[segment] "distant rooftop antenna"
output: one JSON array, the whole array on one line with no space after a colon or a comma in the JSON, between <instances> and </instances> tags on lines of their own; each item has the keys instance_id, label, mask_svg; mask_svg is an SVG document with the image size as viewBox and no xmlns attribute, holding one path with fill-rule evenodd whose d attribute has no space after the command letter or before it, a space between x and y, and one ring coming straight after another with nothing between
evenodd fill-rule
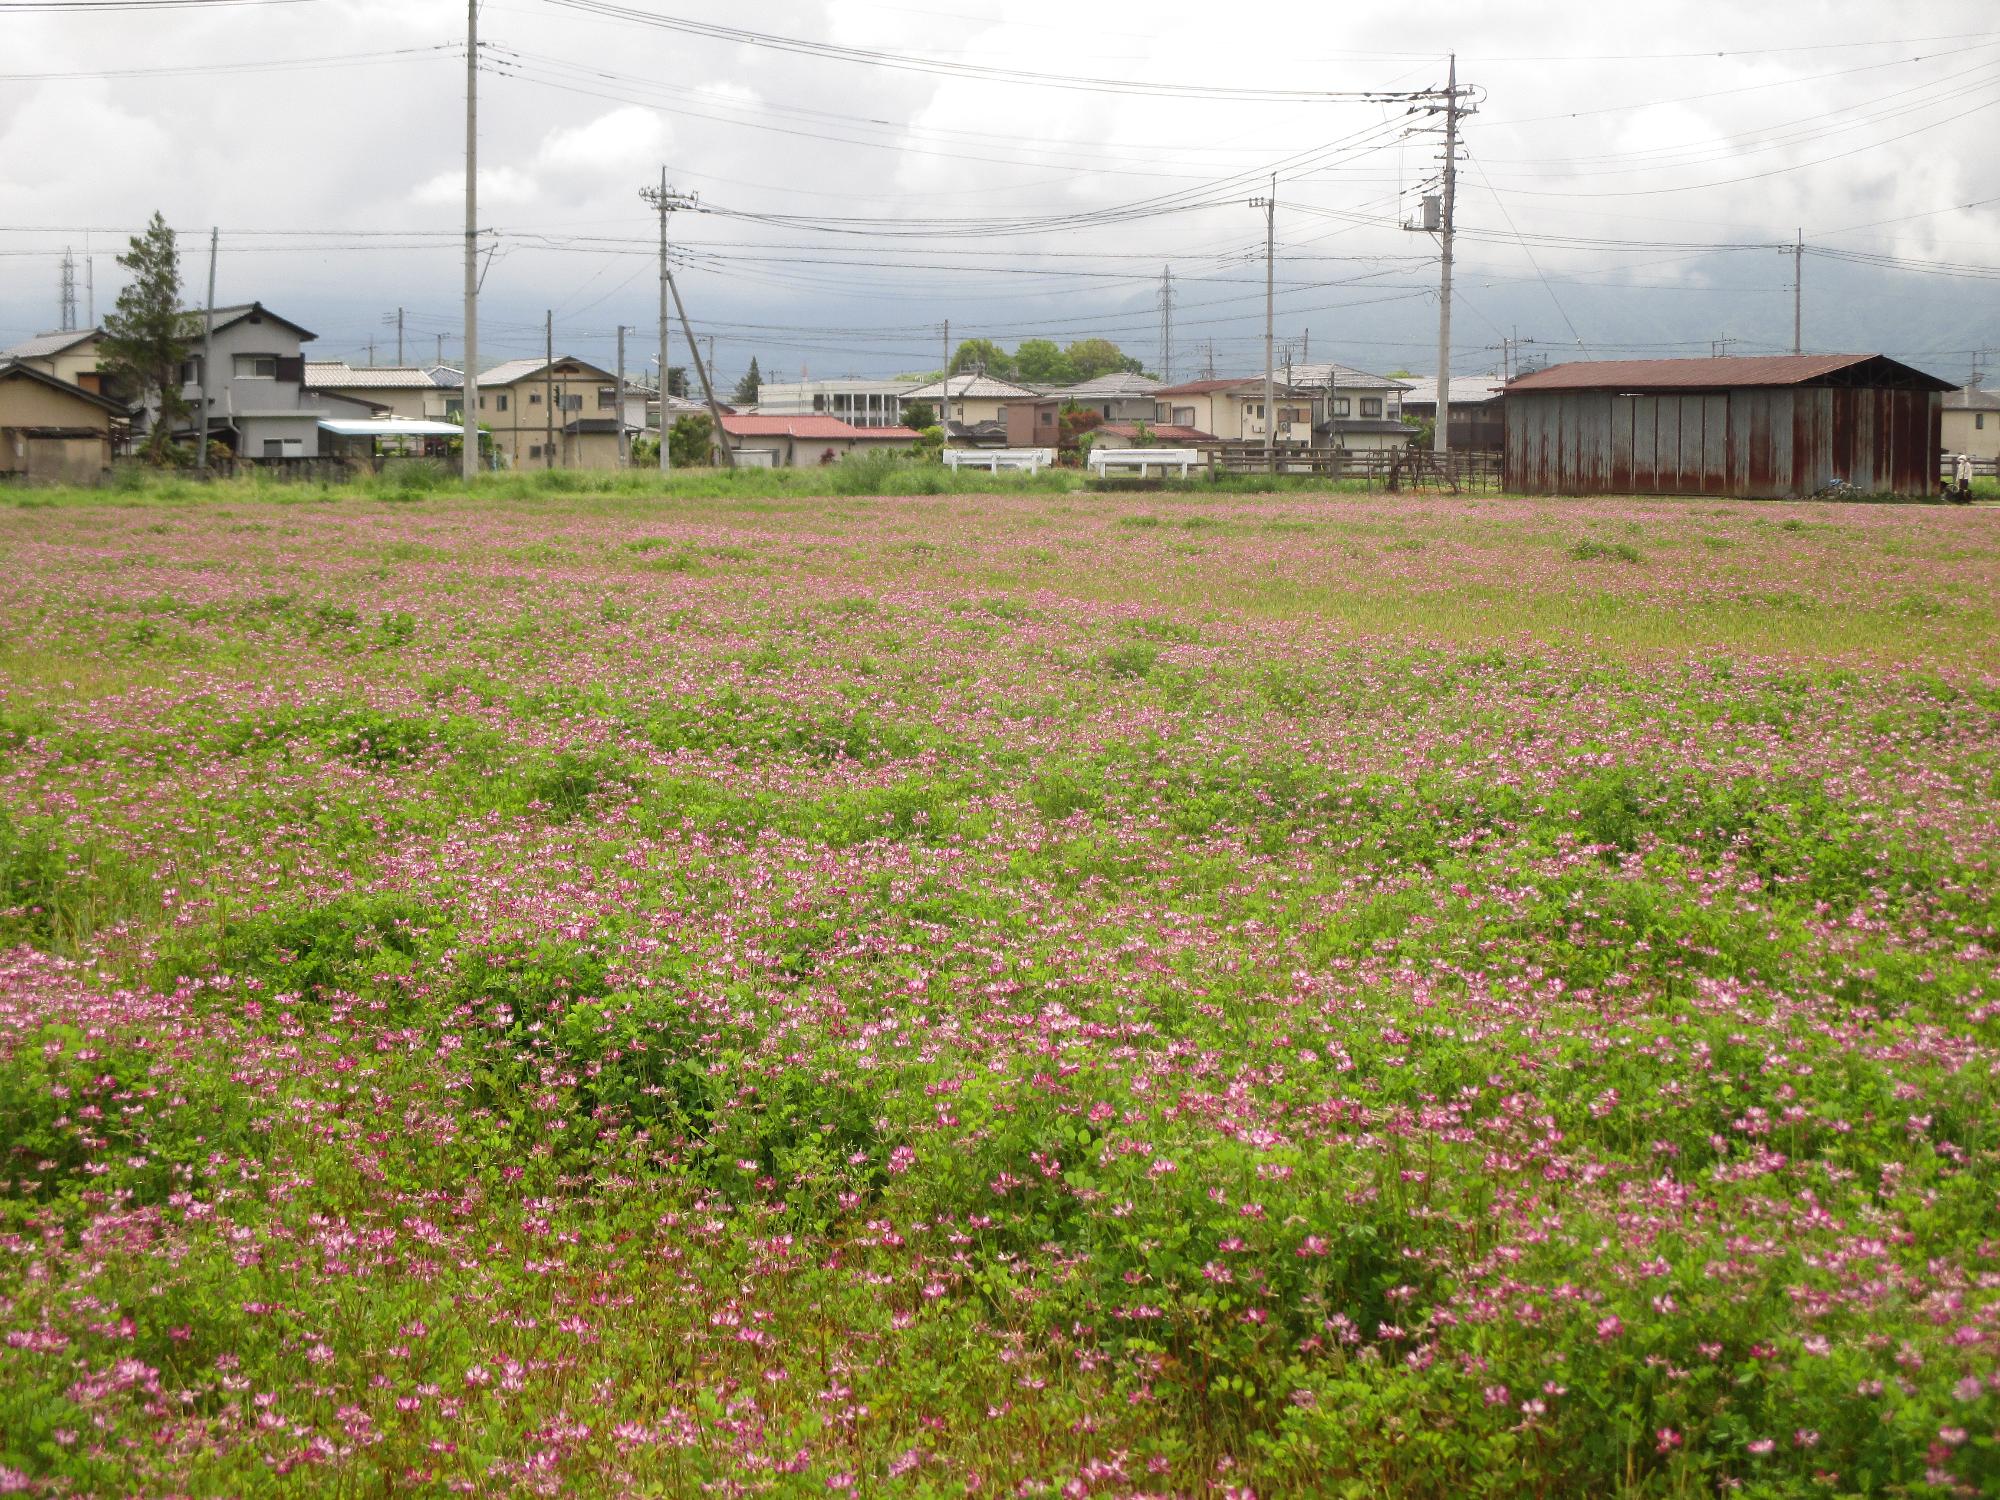
<instances>
[{"instance_id":1,"label":"distant rooftop antenna","mask_svg":"<svg viewBox=\"0 0 2000 1500\"><path fill-rule=\"evenodd\" d=\"M77 326L77 306L75 261L70 249L66 246L61 263L60 294L60 330L64 332L76 331Z\"/></svg>"}]
</instances>

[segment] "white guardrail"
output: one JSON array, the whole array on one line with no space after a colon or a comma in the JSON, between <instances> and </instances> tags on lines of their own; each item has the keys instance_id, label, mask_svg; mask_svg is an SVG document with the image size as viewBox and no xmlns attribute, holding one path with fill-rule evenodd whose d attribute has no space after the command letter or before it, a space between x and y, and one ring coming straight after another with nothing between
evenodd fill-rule
<instances>
[{"instance_id":1,"label":"white guardrail","mask_svg":"<svg viewBox=\"0 0 2000 1500\"><path fill-rule=\"evenodd\" d=\"M946 466L953 469L970 468L985 469L996 473L1002 470L1024 470L1032 474L1055 463L1055 450L1043 448L945 450L942 456Z\"/></svg>"},{"instance_id":2,"label":"white guardrail","mask_svg":"<svg viewBox=\"0 0 2000 1500\"><path fill-rule=\"evenodd\" d=\"M1201 461L1198 450L1186 448L1135 448L1111 449L1093 448L1087 458L1090 471L1103 478L1112 468L1136 470L1142 479L1150 467L1159 467L1163 476L1168 469L1177 467L1181 478L1187 478L1191 468Z\"/></svg>"}]
</instances>

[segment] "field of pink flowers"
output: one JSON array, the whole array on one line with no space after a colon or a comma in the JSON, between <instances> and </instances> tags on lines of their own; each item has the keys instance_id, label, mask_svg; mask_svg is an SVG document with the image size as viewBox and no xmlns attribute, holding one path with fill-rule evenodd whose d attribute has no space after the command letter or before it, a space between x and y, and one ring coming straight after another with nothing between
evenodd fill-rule
<instances>
[{"instance_id":1,"label":"field of pink flowers","mask_svg":"<svg viewBox=\"0 0 2000 1500\"><path fill-rule=\"evenodd\" d=\"M1047 495L666 500L617 495L279 503L227 492L205 503L82 501L0 512L0 1490L39 1494L1409 1497L1991 1495L2000 1490L2000 1026L1994 863L2000 844L2000 518L1988 511L1666 502Z\"/></svg>"}]
</instances>

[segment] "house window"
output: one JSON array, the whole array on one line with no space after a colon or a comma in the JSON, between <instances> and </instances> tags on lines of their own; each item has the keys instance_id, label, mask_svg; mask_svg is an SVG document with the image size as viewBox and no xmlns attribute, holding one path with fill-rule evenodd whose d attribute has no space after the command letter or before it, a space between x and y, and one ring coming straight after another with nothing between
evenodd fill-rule
<instances>
[{"instance_id":1,"label":"house window","mask_svg":"<svg viewBox=\"0 0 2000 1500\"><path fill-rule=\"evenodd\" d=\"M1299 424L1306 420L1304 409L1292 408L1280 408L1278 420L1282 423Z\"/></svg>"},{"instance_id":2,"label":"house window","mask_svg":"<svg viewBox=\"0 0 2000 1500\"><path fill-rule=\"evenodd\" d=\"M1985 413L1975 413L1975 430L1984 430L1985 424Z\"/></svg>"},{"instance_id":3,"label":"house window","mask_svg":"<svg viewBox=\"0 0 2000 1500\"><path fill-rule=\"evenodd\" d=\"M1172 408L1170 413L1171 425L1193 427L1195 420L1195 410L1192 406Z\"/></svg>"},{"instance_id":4,"label":"house window","mask_svg":"<svg viewBox=\"0 0 2000 1500\"><path fill-rule=\"evenodd\" d=\"M200 356L194 356L183 361L180 368L180 380L182 384L198 384L202 380Z\"/></svg>"},{"instance_id":5,"label":"house window","mask_svg":"<svg viewBox=\"0 0 2000 1500\"><path fill-rule=\"evenodd\" d=\"M1054 422L1055 414L1053 410L1049 409L1044 409L1040 415L1040 423L1043 425L1052 425Z\"/></svg>"},{"instance_id":6,"label":"house window","mask_svg":"<svg viewBox=\"0 0 2000 1500\"><path fill-rule=\"evenodd\" d=\"M237 379L275 379L277 374L277 357L272 355L236 355L234 361L234 374Z\"/></svg>"},{"instance_id":7,"label":"house window","mask_svg":"<svg viewBox=\"0 0 2000 1500\"><path fill-rule=\"evenodd\" d=\"M602 410L614 409L617 403L617 393L615 387L600 387L597 392L597 409Z\"/></svg>"},{"instance_id":8,"label":"house window","mask_svg":"<svg viewBox=\"0 0 2000 1500\"><path fill-rule=\"evenodd\" d=\"M262 445L262 457L268 460L282 458L284 454L284 444L282 440L276 439L265 439Z\"/></svg>"},{"instance_id":9,"label":"house window","mask_svg":"<svg viewBox=\"0 0 2000 1500\"><path fill-rule=\"evenodd\" d=\"M583 399L580 394L565 394L560 397L560 409L567 411L581 411Z\"/></svg>"},{"instance_id":10,"label":"house window","mask_svg":"<svg viewBox=\"0 0 2000 1500\"><path fill-rule=\"evenodd\" d=\"M826 398L824 394L816 393L812 399L812 411L817 412L826 412Z\"/></svg>"},{"instance_id":11,"label":"house window","mask_svg":"<svg viewBox=\"0 0 2000 1500\"><path fill-rule=\"evenodd\" d=\"M543 457L543 449L541 444L530 445L528 452L528 456L532 459L537 459Z\"/></svg>"},{"instance_id":12,"label":"house window","mask_svg":"<svg viewBox=\"0 0 2000 1500\"><path fill-rule=\"evenodd\" d=\"M1384 401L1380 398L1362 398L1360 402L1360 415L1365 418L1382 418L1384 409Z\"/></svg>"},{"instance_id":13,"label":"house window","mask_svg":"<svg viewBox=\"0 0 2000 1500\"><path fill-rule=\"evenodd\" d=\"M529 393L529 400L530 404L540 404L542 397L541 390L531 390Z\"/></svg>"},{"instance_id":14,"label":"house window","mask_svg":"<svg viewBox=\"0 0 2000 1500\"><path fill-rule=\"evenodd\" d=\"M1337 418L1351 416L1351 399L1346 397L1333 397L1330 404L1331 408L1331 415Z\"/></svg>"}]
</instances>

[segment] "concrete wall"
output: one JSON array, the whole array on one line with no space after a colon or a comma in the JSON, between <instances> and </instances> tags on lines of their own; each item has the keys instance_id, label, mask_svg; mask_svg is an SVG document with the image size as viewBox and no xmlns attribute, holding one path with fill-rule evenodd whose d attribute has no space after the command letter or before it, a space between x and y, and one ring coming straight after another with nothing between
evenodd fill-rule
<instances>
[{"instance_id":1,"label":"concrete wall","mask_svg":"<svg viewBox=\"0 0 2000 1500\"><path fill-rule=\"evenodd\" d=\"M0 426L0 476L39 482L87 485L96 483L111 466L111 446L108 434L52 436L36 435L22 429Z\"/></svg>"},{"instance_id":2,"label":"concrete wall","mask_svg":"<svg viewBox=\"0 0 2000 1500\"><path fill-rule=\"evenodd\" d=\"M1954 455L1963 453L1982 460L2000 459L2000 411L1980 412L1958 410L1942 412L1941 445L1946 452Z\"/></svg>"}]
</instances>

